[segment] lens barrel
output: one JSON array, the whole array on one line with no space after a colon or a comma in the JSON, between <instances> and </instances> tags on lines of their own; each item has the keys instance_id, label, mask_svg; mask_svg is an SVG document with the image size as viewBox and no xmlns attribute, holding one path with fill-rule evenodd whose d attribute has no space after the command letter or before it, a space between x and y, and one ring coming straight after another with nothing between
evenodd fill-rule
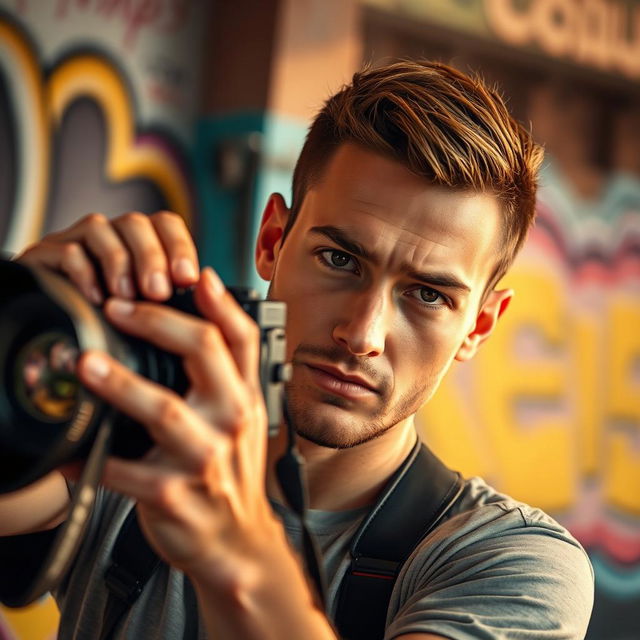
<instances>
[{"instance_id":1,"label":"lens barrel","mask_svg":"<svg viewBox=\"0 0 640 640\"><path fill-rule=\"evenodd\" d=\"M180 359L145 342L117 332L104 318L99 308L93 306L64 278L46 269L30 268L15 262L1 260L0 269L0 493L16 490L31 483L62 464L85 457L101 420L113 409L81 385L75 375L75 365L78 355L89 348L106 351L139 374L182 393L186 392L187 382ZM152 443L145 430L128 416L118 415L114 422L117 426L111 435L110 452L121 457L140 457L151 447ZM186 301L181 306L187 309L192 303Z\"/></svg>"},{"instance_id":2,"label":"lens barrel","mask_svg":"<svg viewBox=\"0 0 640 640\"><path fill-rule=\"evenodd\" d=\"M77 356L89 348L105 351L133 371L182 395L188 390L188 381L180 358L161 350L147 342L116 331L104 318L100 309L94 306L65 278L47 269L29 267L16 262L0 260L0 493L12 491L28 485L62 464L86 457L98 428L105 420L114 425L110 436L109 453L120 457L133 458L142 456L153 444L144 428L127 416L120 414L79 383L74 373ZM285 335L286 307L284 303L259 299L252 289L229 288L238 302L260 327L260 377L267 411L269 435L274 437L280 425L284 381L288 380L290 369L286 363ZM166 304L189 314L199 315L190 289L176 292Z\"/></svg>"}]
</instances>

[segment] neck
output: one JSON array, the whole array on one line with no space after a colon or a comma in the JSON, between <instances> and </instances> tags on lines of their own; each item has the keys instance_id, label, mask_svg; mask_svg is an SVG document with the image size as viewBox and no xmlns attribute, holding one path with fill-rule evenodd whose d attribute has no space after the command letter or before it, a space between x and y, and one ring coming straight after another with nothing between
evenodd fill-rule
<instances>
[{"instance_id":1,"label":"neck","mask_svg":"<svg viewBox=\"0 0 640 640\"><path fill-rule=\"evenodd\" d=\"M332 449L318 445L299 437L297 443L300 452L304 458L309 497L309 508L325 510L342 510L355 508L372 503L390 478L407 456L416 442L416 434L412 416L391 428L378 438L349 449ZM275 464L286 448L286 435L283 427L278 437L271 440L269 444L267 486L269 495L278 501L285 502L275 472Z\"/></svg>"}]
</instances>

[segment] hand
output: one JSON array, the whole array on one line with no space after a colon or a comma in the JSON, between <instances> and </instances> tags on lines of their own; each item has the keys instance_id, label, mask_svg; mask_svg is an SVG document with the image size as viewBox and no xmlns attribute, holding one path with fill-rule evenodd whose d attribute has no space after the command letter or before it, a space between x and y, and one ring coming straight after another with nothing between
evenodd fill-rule
<instances>
[{"instance_id":1,"label":"hand","mask_svg":"<svg viewBox=\"0 0 640 640\"><path fill-rule=\"evenodd\" d=\"M278 535L285 537L273 514L265 493L266 414L258 375L259 329L225 289L212 270L206 269L195 289L195 300L203 318L197 318L159 304L112 299L105 304L105 314L119 330L151 340L160 348L181 355L191 386L184 399L130 371L103 353L91 352L84 354L79 363L80 380L107 401L145 426L158 447L152 455L140 461L109 459L103 479L105 485L137 500L141 525L150 542L164 559L192 577L205 574L208 580L234 580L247 573L238 567L248 567Z\"/></svg>"},{"instance_id":2,"label":"hand","mask_svg":"<svg viewBox=\"0 0 640 640\"><path fill-rule=\"evenodd\" d=\"M198 260L194 243L182 218L176 214L162 211L150 216L132 211L112 220L101 214L90 214L66 230L50 234L18 256L18 260L30 266L43 266L64 273L94 304L101 304L105 293L132 300L138 292L144 298L159 301L166 300L171 294L173 286L190 286L198 280ZM95 264L101 269L106 292L102 290Z\"/></svg>"}]
</instances>

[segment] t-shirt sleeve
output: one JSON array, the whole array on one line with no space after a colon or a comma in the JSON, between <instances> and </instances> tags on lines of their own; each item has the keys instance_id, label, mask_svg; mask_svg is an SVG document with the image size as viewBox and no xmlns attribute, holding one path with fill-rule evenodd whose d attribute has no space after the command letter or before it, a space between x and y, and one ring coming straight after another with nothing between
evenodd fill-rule
<instances>
[{"instance_id":1,"label":"t-shirt sleeve","mask_svg":"<svg viewBox=\"0 0 640 640\"><path fill-rule=\"evenodd\" d=\"M404 566L396 584L390 605L385 640L391 640L407 633L433 633L455 640L541 640L581 640L585 635L593 603L593 572L586 553L567 531L541 511L535 509L492 504L470 513L458 515L442 525L424 540Z\"/></svg>"}]
</instances>

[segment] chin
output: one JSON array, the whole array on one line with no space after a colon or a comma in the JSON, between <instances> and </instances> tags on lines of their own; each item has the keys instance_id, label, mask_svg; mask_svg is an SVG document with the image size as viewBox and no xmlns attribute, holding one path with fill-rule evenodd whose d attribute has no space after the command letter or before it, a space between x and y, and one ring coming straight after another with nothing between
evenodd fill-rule
<instances>
[{"instance_id":1,"label":"chin","mask_svg":"<svg viewBox=\"0 0 640 640\"><path fill-rule=\"evenodd\" d=\"M318 433L296 430L296 432L299 436L316 445L326 448L338 450L344 450L353 448L371 441L379 437L392 427L391 425L379 431L356 434L351 433L338 435L325 432Z\"/></svg>"},{"instance_id":2,"label":"chin","mask_svg":"<svg viewBox=\"0 0 640 640\"><path fill-rule=\"evenodd\" d=\"M357 418L350 412L342 407L340 401L316 410L307 406L302 407L295 402L290 400L288 404L289 416L297 435L314 444L322 447L334 449L349 449L373 440L379 437L394 425L387 425L376 419L369 419Z\"/></svg>"},{"instance_id":3,"label":"chin","mask_svg":"<svg viewBox=\"0 0 640 640\"><path fill-rule=\"evenodd\" d=\"M377 439L398 424L414 414L423 403L427 387L424 381L415 385L394 402L390 397L380 397L376 403L368 406L337 395L319 392L315 389L296 384L292 380L286 388L286 401L290 420L295 431L299 436L318 446L334 449L349 449Z\"/></svg>"}]
</instances>

